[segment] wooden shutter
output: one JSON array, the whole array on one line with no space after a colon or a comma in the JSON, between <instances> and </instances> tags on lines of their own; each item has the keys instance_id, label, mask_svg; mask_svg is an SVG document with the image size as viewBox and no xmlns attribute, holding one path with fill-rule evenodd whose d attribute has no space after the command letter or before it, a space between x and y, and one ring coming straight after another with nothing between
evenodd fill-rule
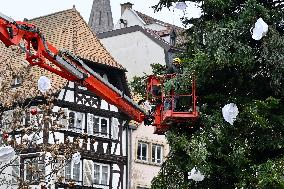
<instances>
[{"instance_id":1,"label":"wooden shutter","mask_svg":"<svg viewBox=\"0 0 284 189\"><path fill-rule=\"evenodd\" d=\"M93 116L94 118L93 114L88 113L87 116L87 132L89 135L93 135L94 134L93 129L94 122L93 121Z\"/></svg>"},{"instance_id":2,"label":"wooden shutter","mask_svg":"<svg viewBox=\"0 0 284 189\"><path fill-rule=\"evenodd\" d=\"M60 120L60 125L61 123L66 130L69 126L69 119L68 108L62 108L63 114L64 114Z\"/></svg>"},{"instance_id":3,"label":"wooden shutter","mask_svg":"<svg viewBox=\"0 0 284 189\"><path fill-rule=\"evenodd\" d=\"M112 133L113 139L117 140L118 139L119 129L119 122L117 118L112 118L112 124L111 122L112 129Z\"/></svg>"},{"instance_id":4,"label":"wooden shutter","mask_svg":"<svg viewBox=\"0 0 284 189\"><path fill-rule=\"evenodd\" d=\"M89 160L84 160L83 163L84 161L83 172L84 173L83 180L83 185L86 186L92 186L93 184L93 161Z\"/></svg>"},{"instance_id":5,"label":"wooden shutter","mask_svg":"<svg viewBox=\"0 0 284 189\"><path fill-rule=\"evenodd\" d=\"M76 120L75 125L77 133L78 132L82 132L83 118L84 114L83 113L77 112L76 115Z\"/></svg>"}]
</instances>

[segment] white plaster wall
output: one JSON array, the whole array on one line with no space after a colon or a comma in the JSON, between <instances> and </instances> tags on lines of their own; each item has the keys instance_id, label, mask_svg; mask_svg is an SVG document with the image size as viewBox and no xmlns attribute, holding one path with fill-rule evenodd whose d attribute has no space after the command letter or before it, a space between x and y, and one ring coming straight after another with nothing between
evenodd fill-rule
<instances>
[{"instance_id":1,"label":"white plaster wall","mask_svg":"<svg viewBox=\"0 0 284 189\"><path fill-rule=\"evenodd\" d=\"M127 25L126 27L134 26L136 25L143 26L145 25L145 22L139 17L138 16L134 11L130 9L126 9L123 13L121 17L120 18L120 19L127 20ZM120 20L118 20L118 21L114 28L116 29L120 29L125 27L123 24L120 24Z\"/></svg>"},{"instance_id":2,"label":"white plaster wall","mask_svg":"<svg viewBox=\"0 0 284 189\"><path fill-rule=\"evenodd\" d=\"M165 158L169 152L169 146L166 139L164 135L159 135L153 134L154 130L154 126L144 126L142 123L137 129L132 132L132 150L131 150L133 161L132 160L131 175L131 188L135 188L137 186L145 187L149 187L150 189L152 179L157 175L161 167L157 165L150 164L140 163L136 160L137 152L136 154L138 140L141 140L146 142L158 144L162 144L164 146L163 155L163 160L164 162Z\"/></svg>"},{"instance_id":3,"label":"white plaster wall","mask_svg":"<svg viewBox=\"0 0 284 189\"><path fill-rule=\"evenodd\" d=\"M142 76L144 72L149 74L151 70L150 64L155 63L165 64L165 56L164 49L141 32L137 30L137 32L130 33L107 38L101 39L101 41L106 48L116 60L126 68L128 72L126 74L129 81L135 76Z\"/></svg>"}]
</instances>

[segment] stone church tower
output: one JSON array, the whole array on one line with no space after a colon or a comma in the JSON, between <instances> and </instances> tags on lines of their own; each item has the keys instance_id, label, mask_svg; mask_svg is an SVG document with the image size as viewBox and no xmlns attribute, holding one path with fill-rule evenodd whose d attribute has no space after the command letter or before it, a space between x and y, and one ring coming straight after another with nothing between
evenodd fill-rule
<instances>
[{"instance_id":1,"label":"stone church tower","mask_svg":"<svg viewBox=\"0 0 284 189\"><path fill-rule=\"evenodd\" d=\"M110 0L94 0L93 3L91 12L88 25L89 25L93 32L97 33L101 33L109 31L113 29L113 21L110 3Z\"/></svg>"}]
</instances>

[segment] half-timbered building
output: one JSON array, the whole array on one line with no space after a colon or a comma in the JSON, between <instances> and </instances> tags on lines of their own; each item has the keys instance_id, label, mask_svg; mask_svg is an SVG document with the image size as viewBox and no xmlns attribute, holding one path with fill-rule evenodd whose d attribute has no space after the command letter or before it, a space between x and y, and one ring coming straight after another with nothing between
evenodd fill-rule
<instances>
[{"instance_id":1,"label":"half-timbered building","mask_svg":"<svg viewBox=\"0 0 284 189\"><path fill-rule=\"evenodd\" d=\"M5 71L8 76L0 80L11 80L11 88L1 98L2 107L15 107L13 105L15 96L21 99L21 103L30 102L26 104L28 108L34 108L40 104L45 103L43 95L37 88L37 84L38 80L41 76L45 76L51 80L51 88L47 94L54 96L54 101L53 114L63 110L65 116L59 120L63 128L54 133L48 132L38 133L39 139L36 143L41 144L51 144L55 141L59 143L64 143L67 141L74 141L80 136L84 135L86 139L80 142L78 150L81 156L79 162L73 162L73 159L65 159L66 162L63 168L59 170L62 176L61 180L57 179L44 179L45 186L49 188L66 188L70 187L69 181L73 181L71 187L76 188L99 188L108 189L113 188L118 189L128 188L127 184L128 176L127 152L128 140L128 122L129 118L113 105L108 103L104 100L81 85L76 83L70 82L52 73L37 67L28 67L24 59L24 53L11 48L7 48L2 44L0 44L0 70L4 70L8 63L13 68L9 71ZM44 34L47 40L59 49L63 48L67 49L80 58L91 68L103 78L125 94L129 96L129 91L126 83L125 70L122 66L115 61L102 45L75 8L25 21L36 24ZM48 154L45 154L45 159L43 159L42 152L30 146L26 150L22 151L18 159L12 162L10 167L6 168L2 174L9 183L12 184L11 188L18 188L17 177L23 180L38 180L39 175L29 171L28 166L33 165L46 174L52 169L52 165L45 166L44 162ZM13 133L9 133L20 143L25 138L29 140L31 135L27 133L13 131ZM34 116L29 113L23 119L22 124L31 124ZM27 69L29 77L22 78L14 73ZM40 183L34 182L31 188L39 188ZM6 109L5 114L14 111ZM8 175L12 175L11 180Z\"/></svg>"}]
</instances>

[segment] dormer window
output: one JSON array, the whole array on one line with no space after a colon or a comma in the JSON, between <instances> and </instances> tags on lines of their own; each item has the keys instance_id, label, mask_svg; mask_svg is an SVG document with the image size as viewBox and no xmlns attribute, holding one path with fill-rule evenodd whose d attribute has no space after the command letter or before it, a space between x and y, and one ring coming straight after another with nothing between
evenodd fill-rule
<instances>
[{"instance_id":1,"label":"dormer window","mask_svg":"<svg viewBox=\"0 0 284 189\"><path fill-rule=\"evenodd\" d=\"M18 76L14 76L12 82L12 87L17 87L21 85L23 81L22 77Z\"/></svg>"}]
</instances>

